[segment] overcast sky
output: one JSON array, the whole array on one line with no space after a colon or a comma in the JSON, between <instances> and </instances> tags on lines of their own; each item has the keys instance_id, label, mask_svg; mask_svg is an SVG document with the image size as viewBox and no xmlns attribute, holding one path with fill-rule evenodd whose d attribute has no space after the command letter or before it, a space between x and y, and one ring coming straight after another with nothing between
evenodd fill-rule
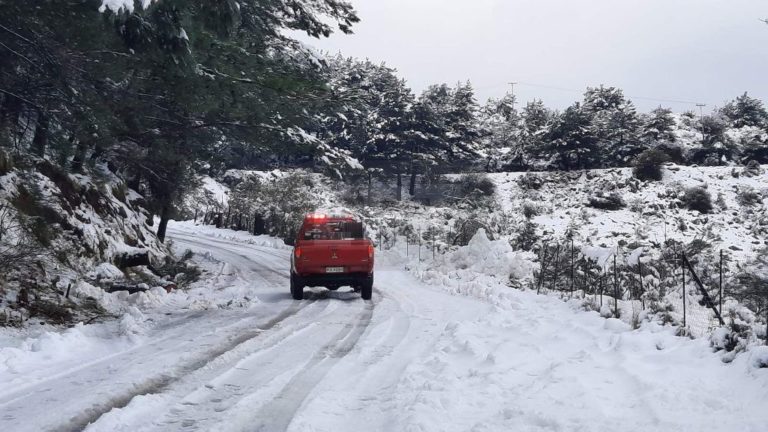
<instances>
[{"instance_id":1,"label":"overcast sky","mask_svg":"<svg viewBox=\"0 0 768 432\"><path fill-rule=\"evenodd\" d=\"M501 96L509 88L508 81L520 82L514 89L521 103L538 97L550 106L562 109L580 98L586 86L607 85L621 87L643 112L664 104L678 111L696 109L695 105L643 99L647 98L708 103L709 107L718 106L744 92L768 101L768 25L758 20L768 17L768 0L351 0L362 20L355 28L355 35L336 34L325 40L310 39L310 44L324 51L385 62L399 71L417 93L432 83L471 81L481 102L492 96Z\"/></svg>"}]
</instances>

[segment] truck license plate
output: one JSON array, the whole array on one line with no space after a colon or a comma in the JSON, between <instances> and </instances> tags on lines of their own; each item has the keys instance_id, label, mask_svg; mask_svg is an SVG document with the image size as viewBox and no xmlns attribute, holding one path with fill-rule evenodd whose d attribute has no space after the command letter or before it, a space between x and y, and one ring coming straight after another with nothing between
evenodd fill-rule
<instances>
[{"instance_id":1,"label":"truck license plate","mask_svg":"<svg viewBox=\"0 0 768 432\"><path fill-rule=\"evenodd\" d=\"M344 272L344 268L342 267L326 267L326 273L342 273Z\"/></svg>"}]
</instances>

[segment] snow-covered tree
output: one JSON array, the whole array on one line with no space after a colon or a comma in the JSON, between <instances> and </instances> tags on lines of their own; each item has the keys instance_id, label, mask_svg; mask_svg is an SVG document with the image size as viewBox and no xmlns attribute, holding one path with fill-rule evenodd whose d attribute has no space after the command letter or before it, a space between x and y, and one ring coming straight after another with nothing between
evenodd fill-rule
<instances>
[{"instance_id":1,"label":"snow-covered tree","mask_svg":"<svg viewBox=\"0 0 768 432\"><path fill-rule=\"evenodd\" d=\"M746 93L738 97L724 106L720 111L731 123L735 128L752 127L762 128L768 125L768 114L762 101L751 97Z\"/></svg>"},{"instance_id":2,"label":"snow-covered tree","mask_svg":"<svg viewBox=\"0 0 768 432\"><path fill-rule=\"evenodd\" d=\"M735 143L727 136L728 122L727 118L718 111L710 115L703 116L698 123L698 129L702 136L702 140L699 145L695 147L689 152L688 159L691 162L706 165L721 165L733 160L736 152Z\"/></svg>"},{"instance_id":3,"label":"snow-covered tree","mask_svg":"<svg viewBox=\"0 0 768 432\"><path fill-rule=\"evenodd\" d=\"M676 123L671 109L659 107L652 111L644 117L642 125L642 136L648 143L671 143L675 141L675 136L674 131Z\"/></svg>"},{"instance_id":4,"label":"snow-covered tree","mask_svg":"<svg viewBox=\"0 0 768 432\"><path fill-rule=\"evenodd\" d=\"M588 88L584 98L583 111L591 117L594 132L596 136L600 150L604 157L604 164L608 166L624 166L635 156L643 151L639 138L640 120L633 103L625 98L622 90L612 87L601 86L596 88Z\"/></svg>"},{"instance_id":5,"label":"snow-covered tree","mask_svg":"<svg viewBox=\"0 0 768 432\"><path fill-rule=\"evenodd\" d=\"M556 113L548 109L541 100L535 100L526 104L522 114L522 124L520 141L521 145L521 152L523 157L527 157L530 161L525 162L525 166L535 165L534 160L538 160L545 149L545 140L549 131L553 127L553 122L558 116Z\"/></svg>"},{"instance_id":6,"label":"snow-covered tree","mask_svg":"<svg viewBox=\"0 0 768 432\"><path fill-rule=\"evenodd\" d=\"M514 96L508 93L500 99L490 98L480 111L479 116L481 128L484 132L482 139L482 149L487 160L486 170L490 171L499 169L502 163L502 158L510 153L522 154L519 144L520 132L520 116L514 108L515 100Z\"/></svg>"},{"instance_id":7,"label":"snow-covered tree","mask_svg":"<svg viewBox=\"0 0 768 432\"><path fill-rule=\"evenodd\" d=\"M453 93L447 112L447 121L450 131L448 137L448 142L450 146L450 156L457 162L469 162L476 158L481 145L480 140L483 134L478 121L478 114L479 108L475 99L474 90L470 82L458 84Z\"/></svg>"},{"instance_id":8,"label":"snow-covered tree","mask_svg":"<svg viewBox=\"0 0 768 432\"><path fill-rule=\"evenodd\" d=\"M554 119L552 126L545 139L546 153L549 158L551 165L560 169L567 170L592 168L598 166L600 157L597 137L593 129L592 118L589 112L584 110L581 104L577 103L568 108Z\"/></svg>"}]
</instances>

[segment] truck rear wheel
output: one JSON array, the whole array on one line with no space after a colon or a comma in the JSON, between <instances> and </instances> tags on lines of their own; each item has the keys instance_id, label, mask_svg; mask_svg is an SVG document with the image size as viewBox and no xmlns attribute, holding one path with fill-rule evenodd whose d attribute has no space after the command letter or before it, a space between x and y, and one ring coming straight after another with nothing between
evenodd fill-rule
<instances>
[{"instance_id":1,"label":"truck rear wheel","mask_svg":"<svg viewBox=\"0 0 768 432\"><path fill-rule=\"evenodd\" d=\"M292 296L294 300L303 300L303 286L300 281L298 276L291 274L290 281L290 291Z\"/></svg>"},{"instance_id":2,"label":"truck rear wheel","mask_svg":"<svg viewBox=\"0 0 768 432\"><path fill-rule=\"evenodd\" d=\"M363 282L360 285L361 296L363 300L369 300L372 298L373 278L371 277L371 278L367 279Z\"/></svg>"}]
</instances>

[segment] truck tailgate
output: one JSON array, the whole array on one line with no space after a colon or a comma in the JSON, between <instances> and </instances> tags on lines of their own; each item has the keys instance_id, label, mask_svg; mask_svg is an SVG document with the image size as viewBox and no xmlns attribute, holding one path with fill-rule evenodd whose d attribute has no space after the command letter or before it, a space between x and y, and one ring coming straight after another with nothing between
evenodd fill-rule
<instances>
[{"instance_id":1,"label":"truck tailgate","mask_svg":"<svg viewBox=\"0 0 768 432\"><path fill-rule=\"evenodd\" d=\"M320 240L316 241L301 241L301 256L297 263L301 272L325 273L329 267L338 272L360 272L370 265L369 252L369 241L365 240Z\"/></svg>"}]
</instances>

